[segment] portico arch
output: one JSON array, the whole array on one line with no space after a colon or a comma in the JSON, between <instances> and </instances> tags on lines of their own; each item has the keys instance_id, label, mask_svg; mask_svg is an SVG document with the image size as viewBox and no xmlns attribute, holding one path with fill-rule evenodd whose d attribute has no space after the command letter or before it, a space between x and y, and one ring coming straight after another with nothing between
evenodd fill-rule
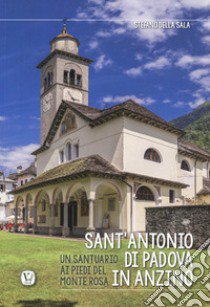
<instances>
[{"instance_id":1,"label":"portico arch","mask_svg":"<svg viewBox=\"0 0 210 307\"><path fill-rule=\"evenodd\" d=\"M74 195L76 191L80 190L84 190L88 196L89 192L89 190L87 186L87 184L83 184L79 182L75 183L73 183L68 189L66 195L65 202L68 203L70 198L70 197Z\"/></svg>"},{"instance_id":2,"label":"portico arch","mask_svg":"<svg viewBox=\"0 0 210 307\"><path fill-rule=\"evenodd\" d=\"M122 205L123 207L122 198L122 193L120 188L117 184L117 183L110 181L105 181L97 184L96 189L95 212L95 223L97 228L101 228L105 231L109 229L113 231L122 228Z\"/></svg>"},{"instance_id":3,"label":"portico arch","mask_svg":"<svg viewBox=\"0 0 210 307\"><path fill-rule=\"evenodd\" d=\"M35 206L37 218L37 222L36 224L36 217L34 217L35 219L35 223L36 225L37 223L38 230L41 233L47 234L49 233L50 217L50 199L48 194L43 190L42 190L38 192L36 197L35 200Z\"/></svg>"}]
</instances>

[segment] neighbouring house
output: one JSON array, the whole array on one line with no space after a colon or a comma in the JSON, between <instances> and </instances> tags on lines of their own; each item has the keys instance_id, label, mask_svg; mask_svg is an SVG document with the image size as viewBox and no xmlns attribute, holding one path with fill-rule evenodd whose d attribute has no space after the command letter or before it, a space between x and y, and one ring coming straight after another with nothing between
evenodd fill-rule
<instances>
[{"instance_id":1,"label":"neighbouring house","mask_svg":"<svg viewBox=\"0 0 210 307\"><path fill-rule=\"evenodd\" d=\"M8 179L13 181L14 183L13 188L8 191L10 191L14 190L19 187L27 183L27 182L31 182L36 176L37 174L36 163L34 160L27 168L23 170L23 168L20 164L17 168L17 171L8 175ZM6 215L7 219L10 215L14 214L15 210L14 196L10 195L12 198L11 200L7 202L6 211ZM25 219L25 210L24 205L22 208L20 205L17 211L18 223L23 223ZM29 223L30 221L30 217L28 221Z\"/></svg>"},{"instance_id":2,"label":"neighbouring house","mask_svg":"<svg viewBox=\"0 0 210 307\"><path fill-rule=\"evenodd\" d=\"M89 86L89 67L91 60L79 55L79 40L68 33L64 24L62 32L50 42L51 50L48 56L37 66L41 73L41 145L34 153L37 163L37 177L20 186L12 193L15 195L16 213L20 207L24 211L25 231L30 220L33 224L34 233L57 235L82 235L87 231L98 231L102 232L115 231L145 231L145 208L160 206L181 206L195 202L198 193L205 188L205 182L209 175L209 153L183 140L183 132L144 107L131 100L125 102L103 110L89 106L88 94Z\"/></svg>"},{"instance_id":3,"label":"neighbouring house","mask_svg":"<svg viewBox=\"0 0 210 307\"><path fill-rule=\"evenodd\" d=\"M8 193L11 192L15 187L15 182L16 181L12 180L4 175L4 172L1 171L0 174L0 224L4 224L5 223L9 220L13 220L14 222L14 214L15 214L14 210L15 206L10 210L10 206L9 204L13 202L14 198L14 196Z\"/></svg>"}]
</instances>

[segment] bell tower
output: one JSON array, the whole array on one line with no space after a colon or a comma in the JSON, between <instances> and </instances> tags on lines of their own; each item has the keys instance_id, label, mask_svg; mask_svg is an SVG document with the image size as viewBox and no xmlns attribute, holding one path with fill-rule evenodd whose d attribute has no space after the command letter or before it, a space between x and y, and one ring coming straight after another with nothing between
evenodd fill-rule
<instances>
[{"instance_id":1,"label":"bell tower","mask_svg":"<svg viewBox=\"0 0 210 307\"><path fill-rule=\"evenodd\" d=\"M89 65L92 61L79 55L79 40L67 32L66 18L64 19L61 33L50 41L50 53L42 62L38 64L37 68L39 68L41 73L40 109L41 127L41 144L43 144L56 113L63 100L80 104L88 105L89 73Z\"/></svg>"}]
</instances>

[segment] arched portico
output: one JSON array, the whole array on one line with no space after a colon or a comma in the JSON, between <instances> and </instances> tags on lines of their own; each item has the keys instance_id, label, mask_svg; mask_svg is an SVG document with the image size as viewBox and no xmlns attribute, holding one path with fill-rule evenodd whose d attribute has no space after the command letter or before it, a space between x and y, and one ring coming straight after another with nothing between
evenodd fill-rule
<instances>
[{"instance_id":1,"label":"arched portico","mask_svg":"<svg viewBox=\"0 0 210 307\"><path fill-rule=\"evenodd\" d=\"M105 181L100 183L96 187L95 211L95 219L94 217L96 228L102 229L102 232L113 231L118 230L122 228L122 194L121 190L118 185L114 182Z\"/></svg>"},{"instance_id":2,"label":"arched portico","mask_svg":"<svg viewBox=\"0 0 210 307\"><path fill-rule=\"evenodd\" d=\"M62 235L66 236L73 235L83 235L88 231L94 232L98 231L102 232L113 231L121 229L122 219L122 200L125 195L122 197L123 186L120 182L110 179L95 178L91 177L78 180L73 180L66 183L52 186L38 190L31 191L24 194L23 198L18 198L17 203L21 208L25 203L26 211L26 223L27 227L26 231L28 231L29 225L33 225L33 233L56 235Z\"/></svg>"},{"instance_id":3,"label":"arched portico","mask_svg":"<svg viewBox=\"0 0 210 307\"><path fill-rule=\"evenodd\" d=\"M71 234L78 235L84 234L89 225L89 204L88 195L87 191L88 191L87 185L83 185L79 183L75 183L77 184L72 185L67 192L66 199L64 218L64 222L65 226L68 230L67 229L67 233Z\"/></svg>"},{"instance_id":4,"label":"arched portico","mask_svg":"<svg viewBox=\"0 0 210 307\"><path fill-rule=\"evenodd\" d=\"M53 193L52 200L52 204L50 204L50 232L49 230L50 235L62 235L63 217L63 207L64 209L63 193L62 189L57 187L54 191Z\"/></svg>"},{"instance_id":5,"label":"arched portico","mask_svg":"<svg viewBox=\"0 0 210 307\"><path fill-rule=\"evenodd\" d=\"M44 234L49 234L50 220L50 201L49 196L46 191L42 190L37 193L37 194L34 205L35 205L34 216L34 232L36 232Z\"/></svg>"},{"instance_id":6,"label":"arched portico","mask_svg":"<svg viewBox=\"0 0 210 307\"><path fill-rule=\"evenodd\" d=\"M64 232L66 235L70 234L83 235L87 231L98 231L103 232L119 230L122 226L122 194L121 189L115 181L110 180L93 179L93 178L88 181L81 182L76 182L69 187L66 194L66 201L64 207Z\"/></svg>"}]
</instances>

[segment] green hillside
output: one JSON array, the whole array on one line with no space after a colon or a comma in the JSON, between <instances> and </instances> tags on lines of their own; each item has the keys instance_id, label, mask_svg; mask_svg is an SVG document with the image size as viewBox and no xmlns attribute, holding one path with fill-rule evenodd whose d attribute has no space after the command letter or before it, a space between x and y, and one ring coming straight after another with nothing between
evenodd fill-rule
<instances>
[{"instance_id":1,"label":"green hillside","mask_svg":"<svg viewBox=\"0 0 210 307\"><path fill-rule=\"evenodd\" d=\"M186 132L186 134L185 138L190 141L198 145L198 146L207 150L210 152L210 101L207 101L188 114L180 117L171 121L172 124Z\"/></svg>"}]
</instances>

